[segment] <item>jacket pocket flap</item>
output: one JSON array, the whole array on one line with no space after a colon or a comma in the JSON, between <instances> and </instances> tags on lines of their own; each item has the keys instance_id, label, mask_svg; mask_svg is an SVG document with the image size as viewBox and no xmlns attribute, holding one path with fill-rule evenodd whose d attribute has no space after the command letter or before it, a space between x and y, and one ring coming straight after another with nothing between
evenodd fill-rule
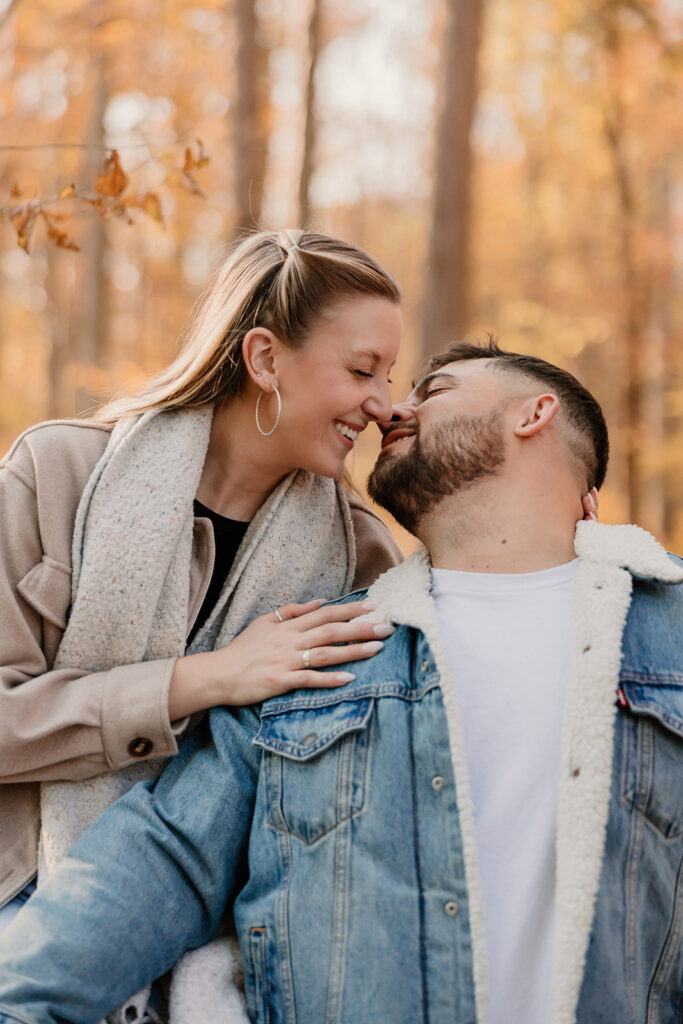
<instances>
[{"instance_id":1,"label":"jacket pocket flap","mask_svg":"<svg viewBox=\"0 0 683 1024\"><path fill-rule=\"evenodd\" d=\"M648 716L657 720L665 727L683 738L683 683L661 682L647 683L625 679L619 685L632 712L637 715Z\"/></svg>"},{"instance_id":2,"label":"jacket pocket flap","mask_svg":"<svg viewBox=\"0 0 683 1024\"><path fill-rule=\"evenodd\" d=\"M369 698L358 701L344 701L322 707L293 710L282 713L262 713L261 727L253 742L267 750L296 761L306 761L316 756L344 735L364 729L369 721L373 701Z\"/></svg>"},{"instance_id":3,"label":"jacket pocket flap","mask_svg":"<svg viewBox=\"0 0 683 1024\"><path fill-rule=\"evenodd\" d=\"M71 599L71 572L70 568L44 555L41 562L33 566L18 583L17 590L21 597L45 619L59 628L64 629L66 625L66 619Z\"/></svg>"}]
</instances>

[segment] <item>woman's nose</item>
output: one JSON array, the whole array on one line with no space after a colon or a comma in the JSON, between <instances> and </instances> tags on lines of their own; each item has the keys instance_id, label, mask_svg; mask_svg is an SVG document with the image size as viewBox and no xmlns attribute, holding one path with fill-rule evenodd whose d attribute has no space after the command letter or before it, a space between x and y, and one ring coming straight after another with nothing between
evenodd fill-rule
<instances>
[{"instance_id":1,"label":"woman's nose","mask_svg":"<svg viewBox=\"0 0 683 1024\"><path fill-rule=\"evenodd\" d=\"M388 382L378 382L378 385L372 396L368 397L364 405L365 410L372 418L380 423L390 419L392 415L392 403Z\"/></svg>"}]
</instances>

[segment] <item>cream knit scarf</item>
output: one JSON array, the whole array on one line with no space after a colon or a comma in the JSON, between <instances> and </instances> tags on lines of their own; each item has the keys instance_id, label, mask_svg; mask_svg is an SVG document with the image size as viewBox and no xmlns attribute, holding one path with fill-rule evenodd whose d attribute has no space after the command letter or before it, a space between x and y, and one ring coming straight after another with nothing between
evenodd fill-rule
<instances>
[{"instance_id":1,"label":"cream knit scarf","mask_svg":"<svg viewBox=\"0 0 683 1024\"><path fill-rule=\"evenodd\" d=\"M153 412L119 421L83 493L75 521L72 562L72 609L54 665L96 672L127 664L183 655L187 636L190 569L194 517L193 504L207 451L213 408ZM192 652L224 647L255 617L288 602L337 597L351 588L355 570L355 547L350 512L341 487L333 481L300 471L290 474L275 489L250 523L215 609L192 642ZM101 811L139 780L161 772L161 763L148 762L81 782L52 782L42 784L40 875L48 873ZM171 1024L207 1024L203 1006L210 1005L212 1024L231 1024L246 1020L237 992L230 992L229 953L221 941L182 960L172 987ZM141 993L108 1019L133 1022L142 1018L146 997Z\"/></svg>"}]
</instances>

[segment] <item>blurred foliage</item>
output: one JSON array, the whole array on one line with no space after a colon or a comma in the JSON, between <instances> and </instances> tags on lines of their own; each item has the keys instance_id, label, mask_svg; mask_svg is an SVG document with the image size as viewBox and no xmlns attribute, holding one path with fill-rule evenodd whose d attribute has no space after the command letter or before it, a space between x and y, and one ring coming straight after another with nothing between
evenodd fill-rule
<instances>
[{"instance_id":1,"label":"blurred foliage","mask_svg":"<svg viewBox=\"0 0 683 1024\"><path fill-rule=\"evenodd\" d=\"M235 144L237 21L234 8L216 0L135 0L0 0L0 292L0 449L4 450L21 429L47 416L72 416L118 388L135 384L173 357L191 306L236 229L256 226L239 222L234 188L239 149ZM681 92L683 16L673 0L486 0L479 60L479 88L472 134L471 231L468 250L468 335L492 331L504 347L535 353L573 369L603 403L611 429L615 457L600 503L606 521L635 516L666 543L683 550L683 176ZM313 147L307 206L311 226L366 246L399 280L405 292L406 341L395 379L396 398L403 396L421 358L440 57L445 0L353 0L320 4L315 55L309 53L312 0L257 2L257 44L266 61L267 95L258 113L267 144L260 224L268 228L297 222L305 135ZM363 437L351 468L361 482L377 449L377 438ZM314 127L307 121L308 73L315 67ZM433 338L435 350L449 338Z\"/></svg>"}]
</instances>

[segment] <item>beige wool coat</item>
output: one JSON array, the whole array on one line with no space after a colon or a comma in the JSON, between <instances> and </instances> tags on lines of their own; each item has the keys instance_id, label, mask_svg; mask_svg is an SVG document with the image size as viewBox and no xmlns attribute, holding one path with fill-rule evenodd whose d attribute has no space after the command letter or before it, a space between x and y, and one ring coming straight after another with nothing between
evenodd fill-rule
<instances>
[{"instance_id":1,"label":"beige wool coat","mask_svg":"<svg viewBox=\"0 0 683 1024\"><path fill-rule=\"evenodd\" d=\"M118 666L103 673L51 668L68 618L71 595L71 550L74 522L81 494L108 441L110 427L86 421L59 421L35 426L23 434L0 463L0 907L36 874L39 830L39 783L46 780L82 780L149 759L175 755L180 727L168 717L168 691L175 658ZM381 520L356 497L349 495L357 549L355 588L368 586L380 573L401 561L401 553ZM208 588L214 561L213 533L209 519L195 519L190 581L188 634Z\"/></svg>"}]
</instances>

